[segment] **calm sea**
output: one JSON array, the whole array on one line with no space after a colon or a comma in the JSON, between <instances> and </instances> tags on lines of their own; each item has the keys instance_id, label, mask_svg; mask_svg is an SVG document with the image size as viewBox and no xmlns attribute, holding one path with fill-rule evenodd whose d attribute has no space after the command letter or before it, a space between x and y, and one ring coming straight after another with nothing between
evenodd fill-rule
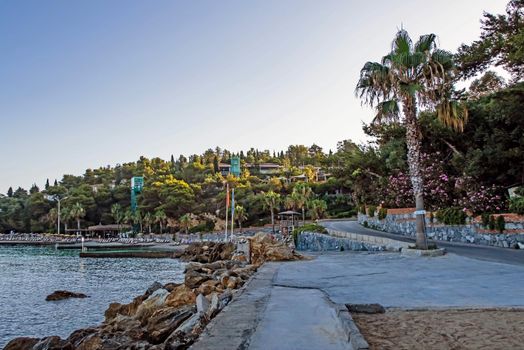
<instances>
[{"instance_id":1,"label":"calm sea","mask_svg":"<svg viewBox=\"0 0 524 350\"><path fill-rule=\"evenodd\" d=\"M0 349L4 347L10 339L20 336L40 337L54 335L66 337L74 330L97 324L103 321L105 310L111 302L128 303L134 297L143 293L155 280L162 283L173 282L181 282L183 278L183 264L174 259L107 259L79 258L77 251L56 250L52 247L0 246ZM90 298L49 302L45 301L46 296L56 290L63 289L87 294Z\"/></svg>"}]
</instances>

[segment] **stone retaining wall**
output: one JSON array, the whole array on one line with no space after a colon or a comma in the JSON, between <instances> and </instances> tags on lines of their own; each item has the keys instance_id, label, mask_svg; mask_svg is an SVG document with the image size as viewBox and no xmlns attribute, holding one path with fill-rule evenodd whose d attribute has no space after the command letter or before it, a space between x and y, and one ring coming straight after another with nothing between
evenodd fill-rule
<instances>
[{"instance_id":1,"label":"stone retaining wall","mask_svg":"<svg viewBox=\"0 0 524 350\"><path fill-rule=\"evenodd\" d=\"M465 225L446 225L442 224L435 218L431 221L428 214L426 218L427 237L435 240L468 243L508 248L524 248L524 222L512 221L506 222L506 230L502 233L485 229L475 218ZM366 221L369 227L380 231L414 237L416 231L414 209L410 210L406 209L402 210L394 209L390 209L385 219L379 221L376 216L371 218L367 215L358 213L358 222L363 225Z\"/></svg>"},{"instance_id":2,"label":"stone retaining wall","mask_svg":"<svg viewBox=\"0 0 524 350\"><path fill-rule=\"evenodd\" d=\"M304 251L340 251L344 250L361 251L399 251L403 247L408 247L407 243L397 241L385 238L341 232L332 230L328 230L330 235L310 232L304 232L299 235L297 241L297 249Z\"/></svg>"}]
</instances>

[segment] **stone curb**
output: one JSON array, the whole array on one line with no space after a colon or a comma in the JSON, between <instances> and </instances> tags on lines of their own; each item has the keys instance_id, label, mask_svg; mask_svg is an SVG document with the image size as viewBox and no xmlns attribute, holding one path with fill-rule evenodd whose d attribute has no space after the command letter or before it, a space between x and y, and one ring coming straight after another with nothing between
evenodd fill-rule
<instances>
[{"instance_id":1,"label":"stone curb","mask_svg":"<svg viewBox=\"0 0 524 350\"><path fill-rule=\"evenodd\" d=\"M348 337L348 341L350 345L350 350L365 350L369 349L369 345L365 339L360 332L351 315L346 306L342 304L334 304L335 309L338 316L342 324L342 326Z\"/></svg>"},{"instance_id":2,"label":"stone curb","mask_svg":"<svg viewBox=\"0 0 524 350\"><path fill-rule=\"evenodd\" d=\"M424 257L437 257L442 256L446 254L446 252L445 248L441 248L428 250L423 250L408 248L404 248L404 246L401 250L401 255L403 256Z\"/></svg>"}]
</instances>

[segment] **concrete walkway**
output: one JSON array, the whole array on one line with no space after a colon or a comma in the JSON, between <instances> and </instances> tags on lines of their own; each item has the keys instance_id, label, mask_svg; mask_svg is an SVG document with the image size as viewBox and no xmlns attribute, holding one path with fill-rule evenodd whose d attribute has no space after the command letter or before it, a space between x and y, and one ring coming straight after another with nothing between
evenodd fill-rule
<instances>
[{"instance_id":1,"label":"concrete walkway","mask_svg":"<svg viewBox=\"0 0 524 350\"><path fill-rule=\"evenodd\" d=\"M250 341L249 349L259 350L276 349L348 349L347 336L340 323L332 302L328 300L322 291L313 289L303 289L280 287L276 286L272 290L266 309L259 324Z\"/></svg>"},{"instance_id":2,"label":"concrete walkway","mask_svg":"<svg viewBox=\"0 0 524 350\"><path fill-rule=\"evenodd\" d=\"M314 260L282 263L266 263L246 286L244 290L208 325L198 341L190 349L350 349L347 332L337 314L337 305L349 303L379 303L386 307L411 309L418 308L524 307L524 267L472 259L452 254L435 258L405 257L397 253L340 252L336 253L315 254Z\"/></svg>"}]
</instances>

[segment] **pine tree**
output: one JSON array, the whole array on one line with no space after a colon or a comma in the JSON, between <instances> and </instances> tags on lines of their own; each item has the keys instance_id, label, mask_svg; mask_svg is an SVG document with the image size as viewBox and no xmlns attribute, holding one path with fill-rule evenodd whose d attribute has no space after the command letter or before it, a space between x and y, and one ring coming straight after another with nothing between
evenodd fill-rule
<instances>
[{"instance_id":1,"label":"pine tree","mask_svg":"<svg viewBox=\"0 0 524 350\"><path fill-rule=\"evenodd\" d=\"M38 193L40 191L38 186L34 183L30 189L29 193L31 194Z\"/></svg>"},{"instance_id":2,"label":"pine tree","mask_svg":"<svg viewBox=\"0 0 524 350\"><path fill-rule=\"evenodd\" d=\"M55 178L54 183L53 187L54 186L58 186L57 180Z\"/></svg>"},{"instance_id":3,"label":"pine tree","mask_svg":"<svg viewBox=\"0 0 524 350\"><path fill-rule=\"evenodd\" d=\"M174 156L172 153L170 161L171 163L171 167L174 168L175 166L175 161Z\"/></svg>"},{"instance_id":4,"label":"pine tree","mask_svg":"<svg viewBox=\"0 0 524 350\"><path fill-rule=\"evenodd\" d=\"M49 181L49 179L46 179L45 188L47 190L48 190L50 186Z\"/></svg>"},{"instance_id":5,"label":"pine tree","mask_svg":"<svg viewBox=\"0 0 524 350\"><path fill-rule=\"evenodd\" d=\"M9 187L8 191L7 192L7 196L11 198L13 195L13 191L12 187Z\"/></svg>"},{"instance_id":6,"label":"pine tree","mask_svg":"<svg viewBox=\"0 0 524 350\"><path fill-rule=\"evenodd\" d=\"M217 173L219 172L219 163L218 158L215 154L213 161L213 164L214 172Z\"/></svg>"}]
</instances>

